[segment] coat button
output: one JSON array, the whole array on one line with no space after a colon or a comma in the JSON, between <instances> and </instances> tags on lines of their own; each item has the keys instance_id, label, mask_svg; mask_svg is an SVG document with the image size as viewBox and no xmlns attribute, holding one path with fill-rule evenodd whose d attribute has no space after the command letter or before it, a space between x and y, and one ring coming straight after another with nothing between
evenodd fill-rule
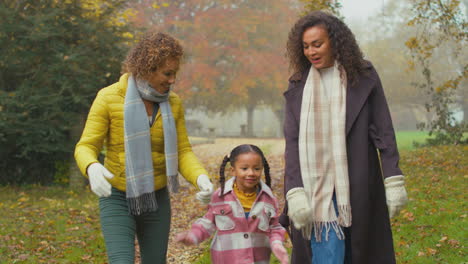
<instances>
[{"instance_id":1,"label":"coat button","mask_svg":"<svg viewBox=\"0 0 468 264\"><path fill-rule=\"evenodd\" d=\"M254 220L258 217L256 215L252 215L252 219Z\"/></svg>"},{"instance_id":2,"label":"coat button","mask_svg":"<svg viewBox=\"0 0 468 264\"><path fill-rule=\"evenodd\" d=\"M245 235L244 233L244 238L247 239L249 237L247 233Z\"/></svg>"},{"instance_id":3,"label":"coat button","mask_svg":"<svg viewBox=\"0 0 468 264\"><path fill-rule=\"evenodd\" d=\"M223 210L221 210L221 214L224 215L225 211Z\"/></svg>"}]
</instances>

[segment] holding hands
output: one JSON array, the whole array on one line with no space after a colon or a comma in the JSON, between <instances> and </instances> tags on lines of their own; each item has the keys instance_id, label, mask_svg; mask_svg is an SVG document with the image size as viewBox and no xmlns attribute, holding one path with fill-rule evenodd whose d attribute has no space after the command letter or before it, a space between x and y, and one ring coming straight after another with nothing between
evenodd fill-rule
<instances>
[{"instance_id":1,"label":"holding hands","mask_svg":"<svg viewBox=\"0 0 468 264\"><path fill-rule=\"evenodd\" d=\"M207 204L210 202L212 193L213 193L213 185L210 180L208 176L204 174L202 174L198 176L197 180L197 184L200 190L201 191L196 194L196 199L205 204Z\"/></svg>"}]
</instances>

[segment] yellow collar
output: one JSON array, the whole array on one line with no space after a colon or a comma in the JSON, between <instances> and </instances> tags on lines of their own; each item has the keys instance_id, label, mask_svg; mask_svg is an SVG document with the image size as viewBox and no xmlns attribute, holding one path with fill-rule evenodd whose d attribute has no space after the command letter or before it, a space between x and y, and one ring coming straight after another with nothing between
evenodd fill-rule
<instances>
[{"instance_id":1,"label":"yellow collar","mask_svg":"<svg viewBox=\"0 0 468 264\"><path fill-rule=\"evenodd\" d=\"M257 196L257 191L250 193L246 193L240 190L235 182L234 183L233 190L236 196L240 202L245 212L250 212L250 211L255 200Z\"/></svg>"}]
</instances>

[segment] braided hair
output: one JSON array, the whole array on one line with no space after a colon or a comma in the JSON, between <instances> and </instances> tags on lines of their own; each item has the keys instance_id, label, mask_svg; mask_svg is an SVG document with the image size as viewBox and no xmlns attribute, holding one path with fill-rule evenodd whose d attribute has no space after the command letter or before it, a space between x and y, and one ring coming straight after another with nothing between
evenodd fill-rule
<instances>
[{"instance_id":1,"label":"braided hair","mask_svg":"<svg viewBox=\"0 0 468 264\"><path fill-rule=\"evenodd\" d=\"M232 150L229 156L225 156L220 167L220 177L219 181L221 188L221 195L224 196L225 178L225 168L228 162L229 162L232 167L234 166L238 156L242 154L249 153L257 153L261 157L263 165L265 177L265 182L268 187L271 187L271 183L270 168L268 163L263 153L260 148L254 145L248 144L244 144L236 147Z\"/></svg>"}]
</instances>

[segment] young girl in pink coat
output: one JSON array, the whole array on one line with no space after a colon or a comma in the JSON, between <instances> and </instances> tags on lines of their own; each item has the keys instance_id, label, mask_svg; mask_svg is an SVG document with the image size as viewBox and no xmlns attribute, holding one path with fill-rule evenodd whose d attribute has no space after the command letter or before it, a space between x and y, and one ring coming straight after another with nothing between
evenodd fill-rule
<instances>
[{"instance_id":1,"label":"young girl in pink coat","mask_svg":"<svg viewBox=\"0 0 468 264\"><path fill-rule=\"evenodd\" d=\"M269 186L271 181L268 164L262 152L257 146L244 144L233 149L229 157L225 155L220 170L220 187L212 196L207 213L193 224L191 230L176 234L176 241L188 245L198 244L215 233L211 246L211 259L213 264L269 264L271 250L282 264L289 263L287 252L283 245L286 230L278 223L278 203ZM230 171L234 177L225 182L224 172L227 162L231 164ZM264 170L266 183L260 180Z\"/></svg>"}]
</instances>

